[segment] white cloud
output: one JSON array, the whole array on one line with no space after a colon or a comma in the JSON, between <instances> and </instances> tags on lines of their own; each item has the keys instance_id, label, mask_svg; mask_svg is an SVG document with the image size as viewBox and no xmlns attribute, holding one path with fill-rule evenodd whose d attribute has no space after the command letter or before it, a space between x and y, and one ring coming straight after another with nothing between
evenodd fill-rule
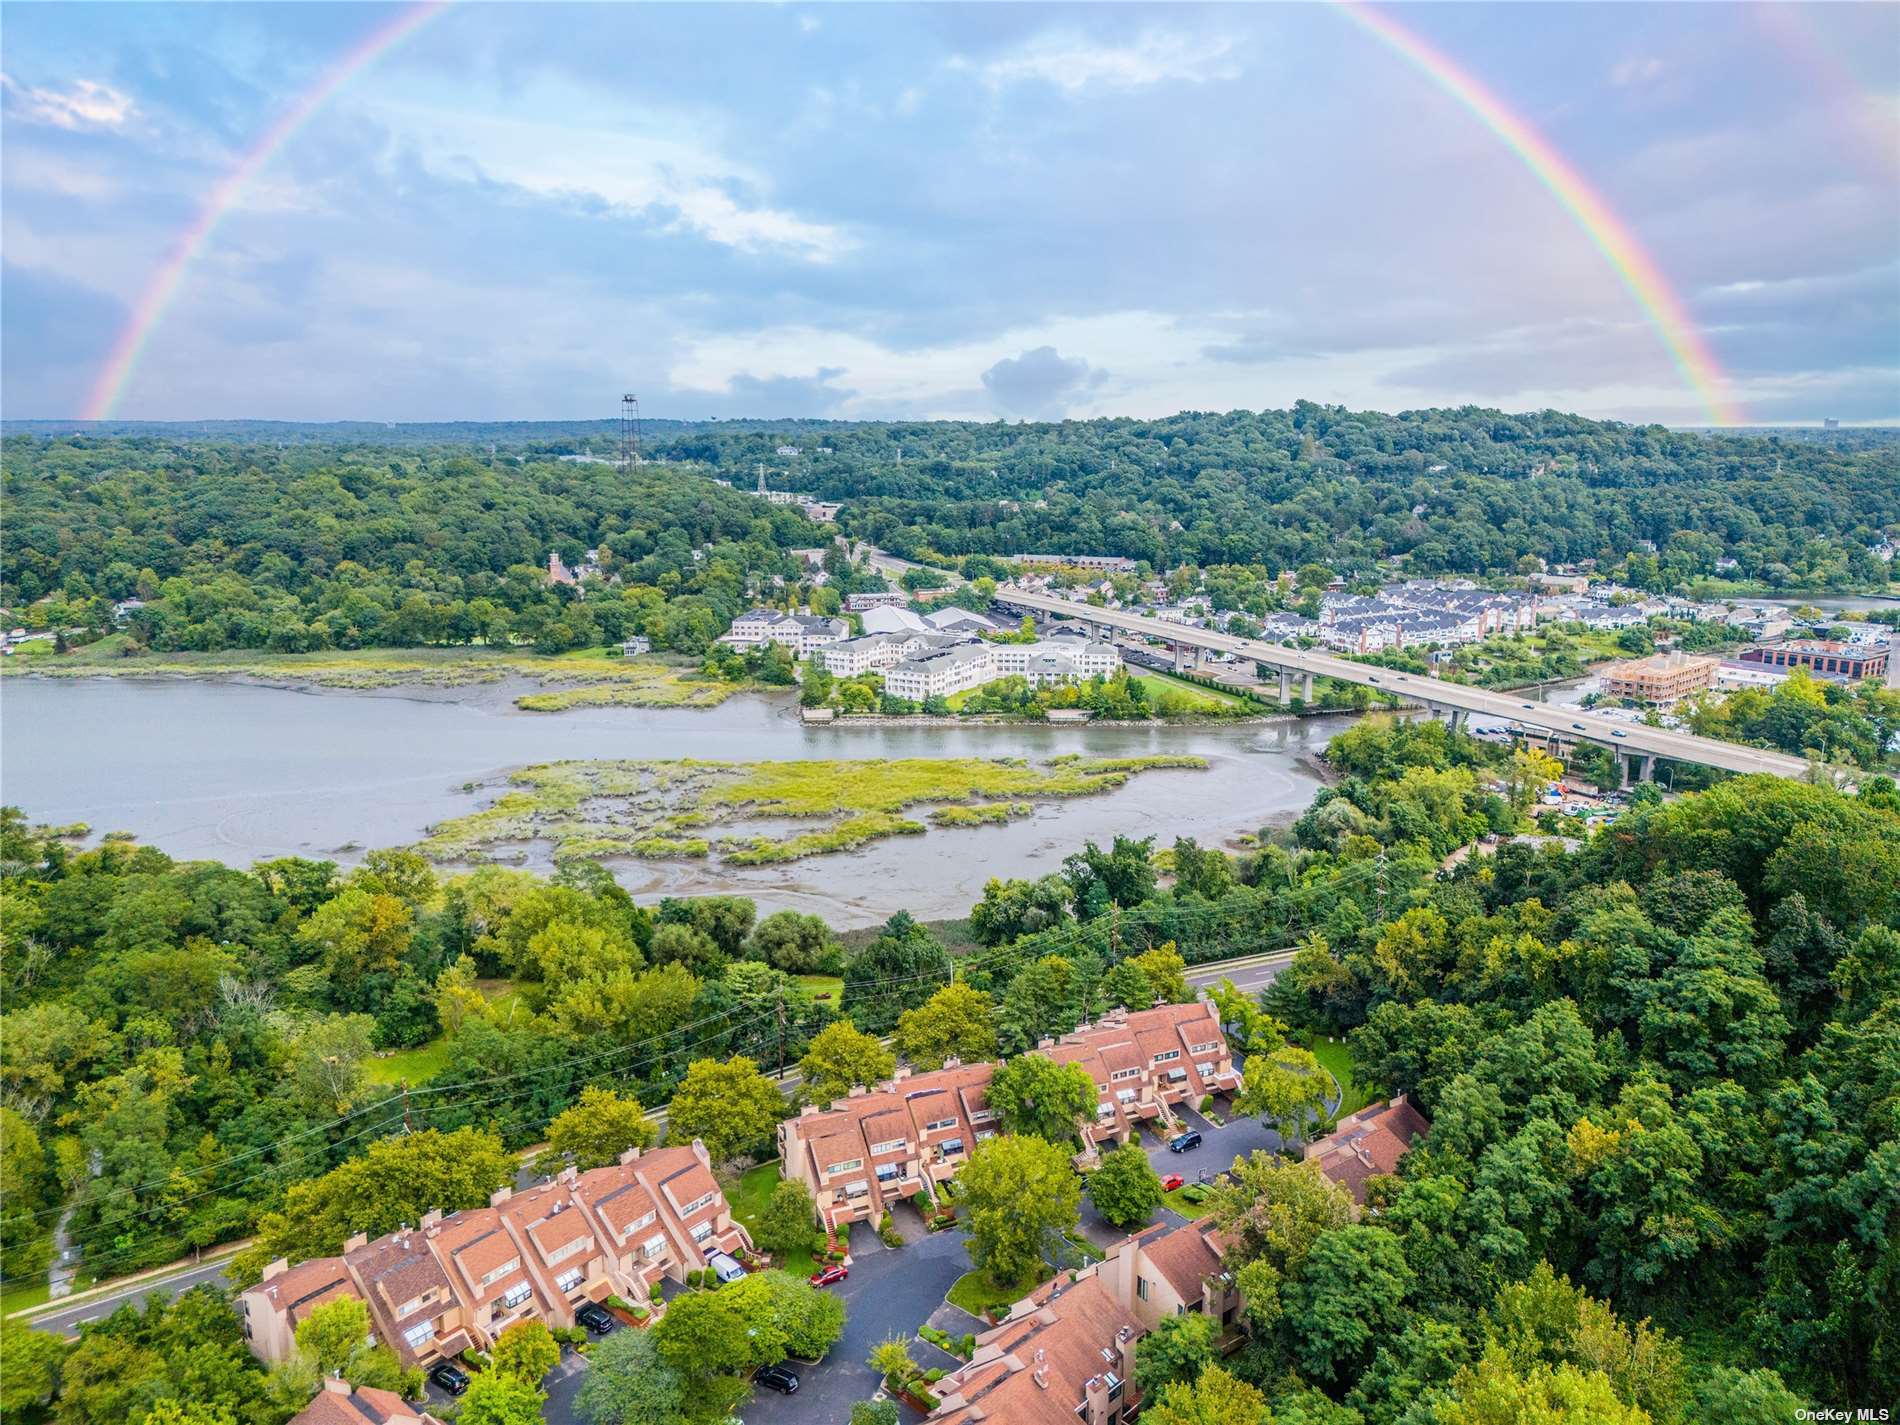
<instances>
[{"instance_id":1,"label":"white cloud","mask_svg":"<svg viewBox=\"0 0 1900 1425\"><path fill-rule=\"evenodd\" d=\"M1629 88L1651 84L1660 79L1667 69L1661 58L1651 55L1626 58L1614 66L1610 75L1610 83L1617 88Z\"/></svg>"},{"instance_id":2,"label":"white cloud","mask_svg":"<svg viewBox=\"0 0 1900 1425\"><path fill-rule=\"evenodd\" d=\"M827 262L856 246L852 236L838 226L810 220L760 199L766 181L748 166L727 158L694 138L674 138L671 130L692 128L656 115L605 112L590 101L582 122L398 102L376 105L377 115L417 148L424 162L441 176L464 179L474 176L545 198L594 204L624 216L667 219L667 226L743 251L777 250L814 262ZM530 98L519 106L528 113L549 114L549 107ZM573 111L576 96L567 95L556 112Z\"/></svg>"},{"instance_id":3,"label":"white cloud","mask_svg":"<svg viewBox=\"0 0 1900 1425\"><path fill-rule=\"evenodd\" d=\"M17 119L72 130L122 127L136 110L130 97L106 84L90 80L75 80L65 89L22 86L10 76L0 72L0 88L5 91L7 112Z\"/></svg>"},{"instance_id":4,"label":"white cloud","mask_svg":"<svg viewBox=\"0 0 1900 1425\"><path fill-rule=\"evenodd\" d=\"M1235 77L1240 71L1234 60L1235 41L1221 36L1193 36L1176 31L1148 29L1126 44L1100 43L1071 31L1050 31L1039 35L1013 53L981 62L958 56L951 60L951 67L973 72L994 89L1022 82L1046 82L1073 96L1089 88L1132 90L1171 81L1198 83Z\"/></svg>"}]
</instances>

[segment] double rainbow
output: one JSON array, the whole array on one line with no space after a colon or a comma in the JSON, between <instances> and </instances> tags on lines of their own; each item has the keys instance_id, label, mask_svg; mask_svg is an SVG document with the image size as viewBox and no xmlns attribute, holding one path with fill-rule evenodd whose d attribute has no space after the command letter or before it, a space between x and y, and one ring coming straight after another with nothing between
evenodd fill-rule
<instances>
[{"instance_id":1,"label":"double rainbow","mask_svg":"<svg viewBox=\"0 0 1900 1425\"><path fill-rule=\"evenodd\" d=\"M1502 100L1441 52L1390 17L1355 0L1338 0L1336 8L1358 28L1395 52L1459 102L1504 143L1571 216L1634 297L1714 426L1744 424L1744 412L1727 394L1727 381L1688 309L1625 222L1527 120L1511 112ZM371 32L337 60L269 128L207 196L191 226L181 234L137 302L99 372L83 410L85 420L106 420L122 395L152 335L173 302L190 267L253 178L347 82L446 9L447 0L419 0Z\"/></svg>"}]
</instances>

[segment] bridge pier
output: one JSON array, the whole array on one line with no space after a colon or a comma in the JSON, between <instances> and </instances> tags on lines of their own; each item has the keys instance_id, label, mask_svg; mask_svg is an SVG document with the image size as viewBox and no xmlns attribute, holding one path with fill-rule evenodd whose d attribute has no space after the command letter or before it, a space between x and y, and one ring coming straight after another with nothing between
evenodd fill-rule
<instances>
[{"instance_id":1,"label":"bridge pier","mask_svg":"<svg viewBox=\"0 0 1900 1425\"><path fill-rule=\"evenodd\" d=\"M1314 675L1309 672L1303 675L1301 696L1304 703L1311 705L1314 700Z\"/></svg>"},{"instance_id":2,"label":"bridge pier","mask_svg":"<svg viewBox=\"0 0 1900 1425\"><path fill-rule=\"evenodd\" d=\"M1184 644L1177 640L1172 643L1172 662L1173 670L1178 673L1184 671L1186 666L1186 650Z\"/></svg>"},{"instance_id":3,"label":"bridge pier","mask_svg":"<svg viewBox=\"0 0 1900 1425\"><path fill-rule=\"evenodd\" d=\"M1456 709L1448 709L1448 720L1451 730L1455 732L1460 731L1464 728L1469 715L1468 710Z\"/></svg>"},{"instance_id":4,"label":"bridge pier","mask_svg":"<svg viewBox=\"0 0 1900 1425\"><path fill-rule=\"evenodd\" d=\"M1279 701L1282 706L1290 706L1292 698L1292 674L1287 670L1281 668L1278 672L1279 690Z\"/></svg>"},{"instance_id":5,"label":"bridge pier","mask_svg":"<svg viewBox=\"0 0 1900 1425\"><path fill-rule=\"evenodd\" d=\"M1646 783L1654 781L1654 773L1656 758L1654 754L1646 754L1641 757L1639 777L1641 781Z\"/></svg>"}]
</instances>

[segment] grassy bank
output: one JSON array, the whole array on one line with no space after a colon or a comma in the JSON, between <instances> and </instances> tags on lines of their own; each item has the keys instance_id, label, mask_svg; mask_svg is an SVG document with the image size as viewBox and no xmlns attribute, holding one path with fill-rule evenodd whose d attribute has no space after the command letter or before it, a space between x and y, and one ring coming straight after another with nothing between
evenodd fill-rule
<instances>
[{"instance_id":1,"label":"grassy bank","mask_svg":"<svg viewBox=\"0 0 1900 1425\"><path fill-rule=\"evenodd\" d=\"M1343 1097L1337 1116L1344 1117L1366 1106L1371 1100L1370 1095L1355 1079L1352 1057L1343 1041L1329 1036L1317 1036L1310 1047L1321 1066L1328 1070L1339 1083Z\"/></svg>"},{"instance_id":2,"label":"grassy bank","mask_svg":"<svg viewBox=\"0 0 1900 1425\"><path fill-rule=\"evenodd\" d=\"M1132 776L1157 768L1202 769L1206 759L1192 756L1090 758L1072 754L1037 763L1019 758L904 759L884 761L697 762L564 762L534 765L512 774L510 789L491 806L437 826L420 848L438 861L472 861L514 856L528 843L548 843L557 861L621 856L668 859L715 854L737 865L774 864L853 848L888 836L924 834L927 826L907 813L925 807L939 826L968 827L1002 822L1031 813L1034 800L1088 796L1119 788Z\"/></svg>"},{"instance_id":3,"label":"grassy bank","mask_svg":"<svg viewBox=\"0 0 1900 1425\"><path fill-rule=\"evenodd\" d=\"M53 655L49 644L33 644L0 666L6 676L237 679L280 685L365 690L404 687L449 688L493 683L512 678L536 681L551 690L517 697L516 704L526 710L554 712L589 706L713 707L741 689L740 685L704 676L693 664L660 658L611 658L604 648L546 657L523 649L472 648L370 649L301 654L274 654L249 651L210 653L185 652L129 654L132 646L124 635L115 635L64 655Z\"/></svg>"}]
</instances>

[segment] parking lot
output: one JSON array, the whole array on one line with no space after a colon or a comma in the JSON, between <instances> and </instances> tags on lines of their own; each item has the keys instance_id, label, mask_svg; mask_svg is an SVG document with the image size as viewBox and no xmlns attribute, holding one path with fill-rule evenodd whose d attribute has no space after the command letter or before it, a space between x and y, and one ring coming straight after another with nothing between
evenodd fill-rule
<instances>
[{"instance_id":1,"label":"parking lot","mask_svg":"<svg viewBox=\"0 0 1900 1425\"><path fill-rule=\"evenodd\" d=\"M852 1403L872 1397L880 1382L865 1362L873 1346L892 1333L910 1335L911 1352L921 1365L954 1369L955 1360L913 1337L917 1327L937 1315L957 1315L954 1334L980 1328L944 1303L949 1287L972 1266L962 1232L955 1230L920 1236L900 1249L887 1249L868 1227L859 1223L853 1230L851 1275L829 1289L845 1302L848 1316L844 1334L822 1363L789 1363L800 1377L800 1389L789 1397L761 1389L737 1413L749 1425L833 1425L848 1419ZM1279 1138L1256 1118L1244 1117L1218 1126L1191 1109L1179 1110L1183 1123L1203 1133L1204 1144L1183 1154L1170 1154L1163 1141L1150 1141L1145 1149L1159 1174L1180 1173L1189 1181L1216 1174L1256 1149L1278 1150ZM544 1384L549 1396L544 1415L554 1425L583 1425L573 1406L586 1369L584 1359L569 1353ZM1082 1204L1082 1232L1104 1247L1126 1235L1096 1218L1085 1195ZM1163 1208L1159 1219L1176 1225L1184 1219Z\"/></svg>"}]
</instances>

